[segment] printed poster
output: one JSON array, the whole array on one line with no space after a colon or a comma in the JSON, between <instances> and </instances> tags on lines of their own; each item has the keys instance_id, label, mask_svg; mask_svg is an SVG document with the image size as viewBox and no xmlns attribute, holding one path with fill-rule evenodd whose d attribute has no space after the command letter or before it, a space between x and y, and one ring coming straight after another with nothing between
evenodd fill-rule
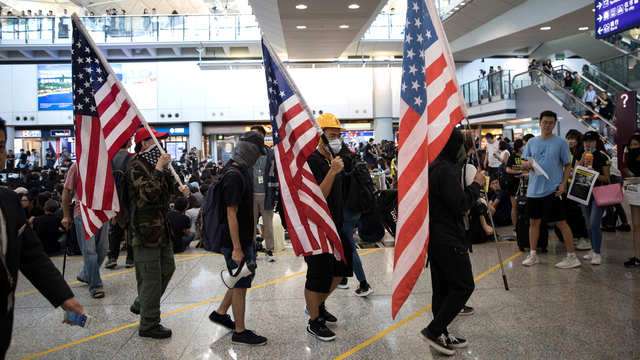
<instances>
[{"instance_id":1,"label":"printed poster","mask_svg":"<svg viewBox=\"0 0 640 360\"><path fill-rule=\"evenodd\" d=\"M594 186L598 176L599 172L581 166L577 166L574 170L571 184L566 198L568 198L584 205L588 205L592 192Z\"/></svg>"}]
</instances>

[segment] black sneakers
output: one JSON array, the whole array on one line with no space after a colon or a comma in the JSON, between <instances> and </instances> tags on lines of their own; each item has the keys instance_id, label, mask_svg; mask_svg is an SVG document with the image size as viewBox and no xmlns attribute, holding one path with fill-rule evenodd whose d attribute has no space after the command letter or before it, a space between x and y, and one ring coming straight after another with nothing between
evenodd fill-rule
<instances>
[{"instance_id":1,"label":"black sneakers","mask_svg":"<svg viewBox=\"0 0 640 360\"><path fill-rule=\"evenodd\" d=\"M136 315L140 315L140 309L135 308L132 304L130 307L130 312L134 313Z\"/></svg>"},{"instance_id":2,"label":"black sneakers","mask_svg":"<svg viewBox=\"0 0 640 360\"><path fill-rule=\"evenodd\" d=\"M624 263L625 266L629 268L632 268L640 266L640 260L635 257L633 257L628 260L628 261Z\"/></svg>"},{"instance_id":3,"label":"black sneakers","mask_svg":"<svg viewBox=\"0 0 640 360\"><path fill-rule=\"evenodd\" d=\"M333 315L327 311L326 307L324 302L320 305L319 309L319 313L321 318L323 319L327 322L333 323L337 322L337 318Z\"/></svg>"},{"instance_id":4,"label":"black sneakers","mask_svg":"<svg viewBox=\"0 0 640 360\"><path fill-rule=\"evenodd\" d=\"M159 324L153 328L149 330L139 330L139 336L142 337L149 337L155 339L163 339L168 338L172 336L172 331L169 329Z\"/></svg>"},{"instance_id":5,"label":"black sneakers","mask_svg":"<svg viewBox=\"0 0 640 360\"><path fill-rule=\"evenodd\" d=\"M209 316L210 321L219 325L227 329L228 330L235 330L235 323L230 317L228 314L223 315L219 314L214 310Z\"/></svg>"},{"instance_id":6,"label":"black sneakers","mask_svg":"<svg viewBox=\"0 0 640 360\"><path fill-rule=\"evenodd\" d=\"M464 348L468 346L468 341L464 339L460 338L457 338L450 334L447 337L448 345L453 348Z\"/></svg>"},{"instance_id":7,"label":"black sneakers","mask_svg":"<svg viewBox=\"0 0 640 360\"><path fill-rule=\"evenodd\" d=\"M109 258L109 259L105 265L105 268L109 268L107 269L113 268L117 266L117 259L113 258Z\"/></svg>"},{"instance_id":8,"label":"black sneakers","mask_svg":"<svg viewBox=\"0 0 640 360\"><path fill-rule=\"evenodd\" d=\"M341 281L337 286L337 288L344 289L348 289L349 287L348 282L348 278L344 277Z\"/></svg>"},{"instance_id":9,"label":"black sneakers","mask_svg":"<svg viewBox=\"0 0 640 360\"><path fill-rule=\"evenodd\" d=\"M335 333L328 329L325 323L321 317L319 317L314 320L309 320L307 328L308 333L315 336L318 340L323 341L331 341L335 339Z\"/></svg>"},{"instance_id":10,"label":"black sneakers","mask_svg":"<svg viewBox=\"0 0 640 360\"><path fill-rule=\"evenodd\" d=\"M256 334L252 331L248 329L241 333L238 333L234 331L232 337L232 344L255 346L261 346L267 344L267 338Z\"/></svg>"},{"instance_id":11,"label":"black sneakers","mask_svg":"<svg viewBox=\"0 0 640 360\"><path fill-rule=\"evenodd\" d=\"M374 291L366 281L363 283L360 284L362 285L359 285L355 292L357 296L362 297L369 295L374 292Z\"/></svg>"},{"instance_id":12,"label":"black sneakers","mask_svg":"<svg viewBox=\"0 0 640 360\"><path fill-rule=\"evenodd\" d=\"M459 314L464 316L473 315L474 313L474 309L475 308L464 305Z\"/></svg>"},{"instance_id":13,"label":"black sneakers","mask_svg":"<svg viewBox=\"0 0 640 360\"><path fill-rule=\"evenodd\" d=\"M442 333L440 337L435 337L429 334L425 327L425 329L421 330L420 335L423 340L436 350L445 355L454 355L455 351L453 347L448 343L448 337Z\"/></svg>"}]
</instances>

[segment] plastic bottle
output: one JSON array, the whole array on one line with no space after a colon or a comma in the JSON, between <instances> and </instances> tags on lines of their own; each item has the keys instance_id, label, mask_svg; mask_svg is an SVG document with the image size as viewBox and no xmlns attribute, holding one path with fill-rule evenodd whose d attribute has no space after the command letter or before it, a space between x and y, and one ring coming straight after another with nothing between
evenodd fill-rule
<instances>
[{"instance_id":1,"label":"plastic bottle","mask_svg":"<svg viewBox=\"0 0 640 360\"><path fill-rule=\"evenodd\" d=\"M588 169L592 169L593 167L593 162L594 158L593 154L589 153L588 152L585 156L585 165Z\"/></svg>"},{"instance_id":2,"label":"plastic bottle","mask_svg":"<svg viewBox=\"0 0 640 360\"><path fill-rule=\"evenodd\" d=\"M381 165L378 165L378 172L381 173L382 171Z\"/></svg>"}]
</instances>

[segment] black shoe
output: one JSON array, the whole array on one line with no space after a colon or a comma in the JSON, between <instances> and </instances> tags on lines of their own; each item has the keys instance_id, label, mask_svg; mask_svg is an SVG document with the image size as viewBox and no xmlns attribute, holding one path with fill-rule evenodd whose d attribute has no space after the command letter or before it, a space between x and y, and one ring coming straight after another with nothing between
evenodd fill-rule
<instances>
[{"instance_id":1,"label":"black shoe","mask_svg":"<svg viewBox=\"0 0 640 360\"><path fill-rule=\"evenodd\" d=\"M209 316L210 321L219 325L229 330L235 330L235 323L230 317L228 314L223 315L219 314L214 310Z\"/></svg>"},{"instance_id":2,"label":"black shoe","mask_svg":"<svg viewBox=\"0 0 640 360\"><path fill-rule=\"evenodd\" d=\"M77 281L88 284L88 281L81 278L79 277L81 276L77 276Z\"/></svg>"},{"instance_id":3,"label":"black shoe","mask_svg":"<svg viewBox=\"0 0 640 360\"><path fill-rule=\"evenodd\" d=\"M126 264L125 267L127 268L131 268L135 266L134 260L126 260Z\"/></svg>"},{"instance_id":4,"label":"black shoe","mask_svg":"<svg viewBox=\"0 0 640 360\"><path fill-rule=\"evenodd\" d=\"M109 268L107 269L113 268L117 266L117 259L113 258L110 258L105 265L105 268Z\"/></svg>"},{"instance_id":5,"label":"black shoe","mask_svg":"<svg viewBox=\"0 0 640 360\"><path fill-rule=\"evenodd\" d=\"M617 229L613 226L609 226L601 228L601 231L604 232L615 232L616 230Z\"/></svg>"},{"instance_id":6,"label":"black shoe","mask_svg":"<svg viewBox=\"0 0 640 360\"><path fill-rule=\"evenodd\" d=\"M135 308L132 304L130 307L130 311L135 314L138 315L140 314L140 310Z\"/></svg>"},{"instance_id":7,"label":"black shoe","mask_svg":"<svg viewBox=\"0 0 640 360\"><path fill-rule=\"evenodd\" d=\"M337 288L344 289L349 289L348 280L345 276L338 285Z\"/></svg>"},{"instance_id":8,"label":"black shoe","mask_svg":"<svg viewBox=\"0 0 640 360\"><path fill-rule=\"evenodd\" d=\"M630 261L625 262L624 265L629 268L634 268L640 266L640 260L634 257L633 257L628 260Z\"/></svg>"},{"instance_id":9,"label":"black shoe","mask_svg":"<svg viewBox=\"0 0 640 360\"><path fill-rule=\"evenodd\" d=\"M168 338L172 336L172 332L170 329L166 328L159 324L153 328L149 330L139 330L139 336L142 337L149 337L155 339L163 339Z\"/></svg>"},{"instance_id":10,"label":"black shoe","mask_svg":"<svg viewBox=\"0 0 640 360\"><path fill-rule=\"evenodd\" d=\"M426 329L421 330L420 334L422 339L426 342L432 347L441 353L445 355L454 355L455 351L448 343L448 337L442 333L440 337L435 337L429 334Z\"/></svg>"},{"instance_id":11,"label":"black shoe","mask_svg":"<svg viewBox=\"0 0 640 360\"><path fill-rule=\"evenodd\" d=\"M464 305L459 314L464 316L473 315L474 313L474 309L475 308Z\"/></svg>"},{"instance_id":12,"label":"black shoe","mask_svg":"<svg viewBox=\"0 0 640 360\"><path fill-rule=\"evenodd\" d=\"M355 292L357 296L362 297L369 295L374 292L374 291L367 282L362 283L364 284L359 285Z\"/></svg>"},{"instance_id":13,"label":"black shoe","mask_svg":"<svg viewBox=\"0 0 640 360\"><path fill-rule=\"evenodd\" d=\"M615 228L618 230L621 231L630 231L631 229L630 225L628 224L625 224L621 225Z\"/></svg>"},{"instance_id":14,"label":"black shoe","mask_svg":"<svg viewBox=\"0 0 640 360\"><path fill-rule=\"evenodd\" d=\"M323 341L331 341L335 339L335 333L328 329L324 321L319 317L314 320L309 320L307 328L308 333L315 336L318 340Z\"/></svg>"},{"instance_id":15,"label":"black shoe","mask_svg":"<svg viewBox=\"0 0 640 360\"><path fill-rule=\"evenodd\" d=\"M460 338L457 338L450 334L447 337L448 345L453 348L464 348L468 346L468 341L464 339Z\"/></svg>"},{"instance_id":16,"label":"black shoe","mask_svg":"<svg viewBox=\"0 0 640 360\"><path fill-rule=\"evenodd\" d=\"M333 323L337 322L337 318L333 315L327 311L324 301L320 306L319 311L320 317L326 321L327 322Z\"/></svg>"},{"instance_id":17,"label":"black shoe","mask_svg":"<svg viewBox=\"0 0 640 360\"><path fill-rule=\"evenodd\" d=\"M255 346L261 346L267 344L267 338L256 334L250 330L246 330L241 333L233 332L232 339L232 344L237 344Z\"/></svg>"}]
</instances>

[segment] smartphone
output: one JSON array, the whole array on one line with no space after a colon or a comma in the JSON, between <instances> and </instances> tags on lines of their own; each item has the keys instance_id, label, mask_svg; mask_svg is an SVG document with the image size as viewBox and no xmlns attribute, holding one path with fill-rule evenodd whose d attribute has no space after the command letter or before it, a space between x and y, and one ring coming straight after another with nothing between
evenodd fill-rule
<instances>
[{"instance_id":1,"label":"smartphone","mask_svg":"<svg viewBox=\"0 0 640 360\"><path fill-rule=\"evenodd\" d=\"M67 320L81 327L88 328L90 324L92 317L88 315L79 315L76 313L72 311L66 311L64 316L64 320Z\"/></svg>"}]
</instances>

